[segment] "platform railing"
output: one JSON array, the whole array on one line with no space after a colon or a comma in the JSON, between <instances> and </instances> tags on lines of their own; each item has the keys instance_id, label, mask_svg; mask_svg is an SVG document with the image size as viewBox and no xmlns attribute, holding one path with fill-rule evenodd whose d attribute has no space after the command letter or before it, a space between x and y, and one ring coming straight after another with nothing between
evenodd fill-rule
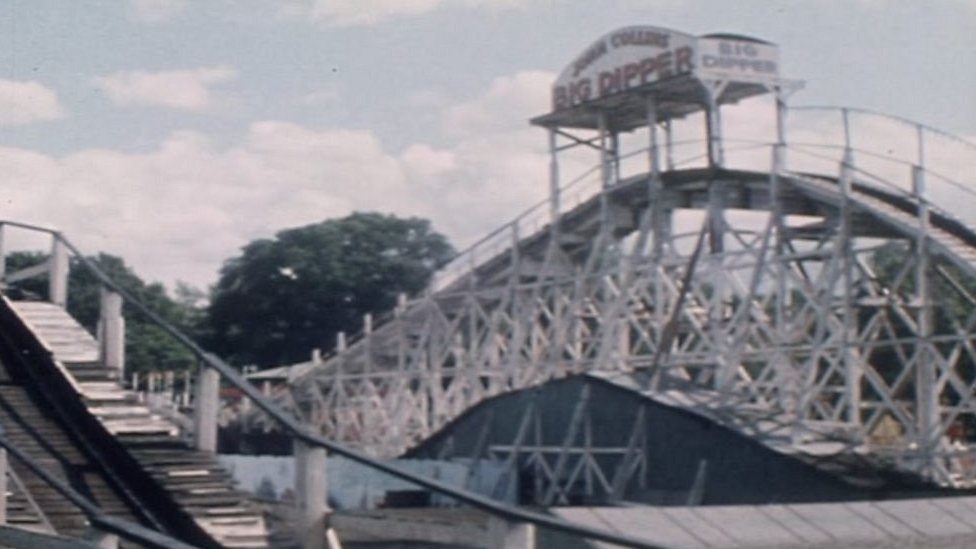
<instances>
[{"instance_id":1,"label":"platform railing","mask_svg":"<svg viewBox=\"0 0 976 549\"><path fill-rule=\"evenodd\" d=\"M855 154L858 181L914 197L912 170L917 167L930 176L926 200L954 218L971 226L976 226L971 206L976 195L976 178L971 168L976 165L976 144L938 129L902 118L864 109L814 106L789 108L785 130L788 171L814 174L834 178L846 152ZM537 203L460 252L435 275L427 293L442 291L470 273L482 262L511 249L512 243L536 233L551 225L550 200L546 199ZM742 138L724 138L722 144L727 168L766 171L777 140L774 134ZM560 187L559 214L564 214L596 196L612 189L603 187L600 165L595 165ZM673 169L704 167L707 160L706 137L671 141L667 154ZM639 147L620 156L618 163L650 154L649 147ZM731 127L728 134L747 135L751 132ZM632 174L622 174L619 180L626 180Z\"/></svg>"}]
</instances>

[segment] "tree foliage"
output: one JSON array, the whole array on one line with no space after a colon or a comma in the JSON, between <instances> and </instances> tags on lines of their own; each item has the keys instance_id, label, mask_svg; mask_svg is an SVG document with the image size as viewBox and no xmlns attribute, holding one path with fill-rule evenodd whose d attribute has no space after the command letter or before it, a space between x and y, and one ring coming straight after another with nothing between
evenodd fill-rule
<instances>
[{"instance_id":1,"label":"tree foliage","mask_svg":"<svg viewBox=\"0 0 976 549\"><path fill-rule=\"evenodd\" d=\"M426 287L434 270L454 255L453 249L443 236L433 231L428 221L417 218L404 219L376 213L355 213L346 217L281 231L272 239L255 240L244 247L242 255L226 262L212 294L208 314L210 334L208 344L214 351L239 365L254 364L264 367L295 362L305 359L312 348L331 348L339 331L352 333L360 331L365 313L377 314L392 309L399 293L413 294Z\"/></svg>"},{"instance_id":2,"label":"tree foliage","mask_svg":"<svg viewBox=\"0 0 976 549\"><path fill-rule=\"evenodd\" d=\"M195 364L193 355L128 305L122 310L126 321L126 362L128 371L167 370L179 370L189 368ZM94 262L115 282L168 321L192 335L198 331L204 313L199 307L170 298L162 284L144 282L119 257L103 253L89 259ZM77 259L72 259L69 277L67 311L94 335L96 333L100 312L100 284L91 271L83 267ZM48 278L44 275L18 282L13 290L27 298L48 299ZM45 261L48 255L35 252L17 252L7 256L7 268L9 273ZM182 290L185 294L192 294L192 290L184 286Z\"/></svg>"}]
</instances>

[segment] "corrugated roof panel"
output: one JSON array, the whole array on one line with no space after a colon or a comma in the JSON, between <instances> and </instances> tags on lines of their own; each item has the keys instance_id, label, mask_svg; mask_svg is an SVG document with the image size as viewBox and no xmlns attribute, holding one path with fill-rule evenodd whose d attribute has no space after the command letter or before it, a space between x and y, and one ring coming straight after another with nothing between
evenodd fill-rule
<instances>
[{"instance_id":1,"label":"corrugated roof panel","mask_svg":"<svg viewBox=\"0 0 976 549\"><path fill-rule=\"evenodd\" d=\"M621 532L630 532L651 536L658 543L667 547L684 548L705 548L710 547L691 534L695 524L681 524L672 520L666 515L659 512L649 513L643 508L596 508L594 512L615 530Z\"/></svg>"},{"instance_id":2,"label":"corrugated roof panel","mask_svg":"<svg viewBox=\"0 0 976 549\"><path fill-rule=\"evenodd\" d=\"M694 536L710 547L728 547L734 544L734 540L725 532L717 528L709 522L704 520L696 511L696 507L663 507L658 510L673 521L686 526L691 530Z\"/></svg>"},{"instance_id":3,"label":"corrugated roof panel","mask_svg":"<svg viewBox=\"0 0 976 549\"><path fill-rule=\"evenodd\" d=\"M950 536L974 533L974 529L970 526L953 517L944 510L927 500L905 500L901 501L882 501L874 504L880 509L929 537Z\"/></svg>"}]
</instances>

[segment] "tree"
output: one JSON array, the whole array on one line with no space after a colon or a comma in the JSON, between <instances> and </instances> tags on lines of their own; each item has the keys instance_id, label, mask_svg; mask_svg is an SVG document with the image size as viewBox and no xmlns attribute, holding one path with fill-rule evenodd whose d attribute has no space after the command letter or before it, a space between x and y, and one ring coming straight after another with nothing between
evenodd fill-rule
<instances>
[{"instance_id":1,"label":"tree","mask_svg":"<svg viewBox=\"0 0 976 549\"><path fill-rule=\"evenodd\" d=\"M192 367L196 361L191 353L129 306L124 306L123 311L126 322L126 362L128 371L167 370L180 370ZM198 330L202 314L199 308L170 299L163 284L143 282L119 257L104 253L89 258L116 283L165 319L193 336ZM100 295L101 285L92 272L73 257L69 276L67 311L81 324L92 333L96 333L100 310ZM14 288L28 298L47 299L48 290L47 275L19 281ZM10 272L45 261L48 255L36 252L14 252L7 257L7 268ZM186 287L181 290L185 295L194 293L192 289Z\"/></svg>"},{"instance_id":2,"label":"tree","mask_svg":"<svg viewBox=\"0 0 976 549\"><path fill-rule=\"evenodd\" d=\"M453 249L443 236L433 231L428 221L417 218L404 219L376 213L355 213L343 218L281 231L272 239L255 240L244 247L242 256L225 261L218 283L213 289L208 313L210 334L208 345L218 354L238 365L253 364L265 367L296 362L308 357L313 348L331 348L339 331L354 333L362 328L363 316L368 313L377 314L392 309L399 293L414 294L426 287L434 270L455 255Z\"/></svg>"}]
</instances>

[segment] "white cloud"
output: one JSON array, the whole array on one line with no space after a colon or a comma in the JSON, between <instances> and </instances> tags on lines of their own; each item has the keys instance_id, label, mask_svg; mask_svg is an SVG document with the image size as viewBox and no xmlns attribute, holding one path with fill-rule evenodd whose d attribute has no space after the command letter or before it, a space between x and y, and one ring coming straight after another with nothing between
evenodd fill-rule
<instances>
[{"instance_id":1,"label":"white cloud","mask_svg":"<svg viewBox=\"0 0 976 549\"><path fill-rule=\"evenodd\" d=\"M235 255L239 247L254 238L271 235L275 230L344 215L354 209L390 209L399 204L408 212L410 199L398 160L384 151L371 133L346 130L313 131L285 122L255 122L233 147L217 148L204 136L193 132L175 132L154 150L144 154L127 154L106 150L85 150L58 158L18 149L0 148L0 164L7 166L2 181L7 190L2 217L59 227L89 252L101 250L121 255L145 277L170 282L180 279L202 286L213 281L221 261Z\"/></svg>"},{"instance_id":2,"label":"white cloud","mask_svg":"<svg viewBox=\"0 0 976 549\"><path fill-rule=\"evenodd\" d=\"M65 115L56 93L52 90L35 81L20 81L0 79L0 126L7 126L24 125L34 122L58 119Z\"/></svg>"},{"instance_id":3,"label":"white cloud","mask_svg":"<svg viewBox=\"0 0 976 549\"><path fill-rule=\"evenodd\" d=\"M443 110L442 132L451 138L448 147L416 142L398 151L388 149L372 131L338 128L314 129L287 121L257 121L228 145L217 145L204 134L190 131L174 132L148 153L135 154L99 149L83 150L57 157L21 149L0 147L1 184L7 191L0 205L0 217L59 227L89 252L104 251L124 257L143 277L172 283L180 278L201 287L214 282L221 262L238 254L240 247L256 237L268 237L278 230L342 216L356 210L372 210L425 217L462 248L548 196L547 138L543 130L529 126L526 120L547 110L551 74L524 71L486 84L484 93ZM746 102L723 112L728 138L768 139L773 123L769 102ZM562 182L596 164L596 152L579 146L578 155L561 154ZM768 169L769 151L746 152L757 169ZM815 122L808 134L798 136L811 141L830 132ZM950 149L932 142L932 161ZM866 123L862 132L889 132L887 128ZM729 150L730 164L748 159ZM967 169L954 155L943 161ZM702 124L689 119L688 129L700 131ZM643 146L641 134L626 145ZM568 192L564 199L570 203L576 195ZM539 218L545 220L546 208L540 208ZM798 112L790 120L802 122Z\"/></svg>"},{"instance_id":4,"label":"white cloud","mask_svg":"<svg viewBox=\"0 0 976 549\"><path fill-rule=\"evenodd\" d=\"M123 106L141 105L146 106L158 106L191 111L202 111L212 107L214 95L212 87L233 80L237 77L236 69L226 66L217 66L193 69L151 72L147 71L122 71L93 79L94 84L102 88L112 101Z\"/></svg>"},{"instance_id":5,"label":"white cloud","mask_svg":"<svg viewBox=\"0 0 976 549\"><path fill-rule=\"evenodd\" d=\"M420 14L446 7L463 7L495 10L516 8L530 3L535 0L284 0L277 3L281 13L289 17L306 19L313 22L337 26L371 25L393 17Z\"/></svg>"},{"instance_id":6,"label":"white cloud","mask_svg":"<svg viewBox=\"0 0 976 549\"><path fill-rule=\"evenodd\" d=\"M325 88L306 93L299 97L300 104L316 107L332 108L339 105L342 98L340 92L335 89Z\"/></svg>"},{"instance_id":7,"label":"white cloud","mask_svg":"<svg viewBox=\"0 0 976 549\"><path fill-rule=\"evenodd\" d=\"M461 135L449 148L439 148L419 142L392 152L370 131L338 128L315 130L291 122L271 121L255 122L229 146L217 146L204 134L189 131L175 132L148 153L132 154L100 149L82 150L58 158L15 148L0 148L0 164L6 167L0 183L10 190L0 216L59 227L89 252L101 250L123 256L142 276L171 283L180 278L202 287L214 281L221 262L237 254L240 247L255 238L271 236L277 230L346 215L355 210L373 210L425 217L460 246L470 243L544 197L548 187L544 132L527 126L526 120L546 105L524 100L544 78L530 72L501 79L489 85L483 97L464 102L445 116L444 125ZM509 124L490 123L494 118L508 118Z\"/></svg>"},{"instance_id":8,"label":"white cloud","mask_svg":"<svg viewBox=\"0 0 976 549\"><path fill-rule=\"evenodd\" d=\"M168 20L180 14L189 5L189 0L130 0L130 8L132 15L136 20L153 23Z\"/></svg>"},{"instance_id":9,"label":"white cloud","mask_svg":"<svg viewBox=\"0 0 976 549\"><path fill-rule=\"evenodd\" d=\"M474 99L454 105L446 109L444 124L446 133L453 136L465 136L526 128L528 119L548 112L551 85L555 78L555 74L543 71L522 71L513 75L495 78L488 86L484 94Z\"/></svg>"}]
</instances>

